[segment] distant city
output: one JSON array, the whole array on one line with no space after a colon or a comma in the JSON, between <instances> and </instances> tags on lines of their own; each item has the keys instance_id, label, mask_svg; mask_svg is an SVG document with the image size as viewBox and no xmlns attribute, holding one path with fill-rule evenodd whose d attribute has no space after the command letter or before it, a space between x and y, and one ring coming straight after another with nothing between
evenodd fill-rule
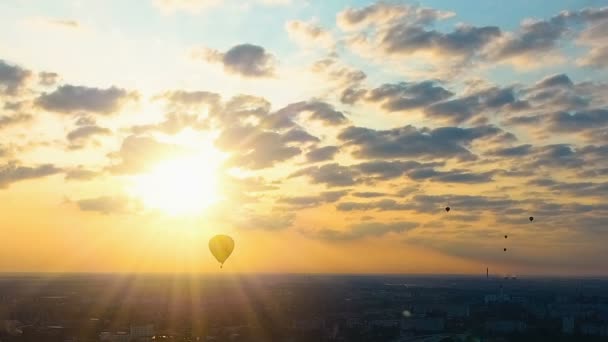
<instances>
[{"instance_id":1,"label":"distant city","mask_svg":"<svg viewBox=\"0 0 608 342\"><path fill-rule=\"evenodd\" d=\"M227 275L223 276L163 275L83 275L57 276L29 275L5 275L0 278L0 341L73 342L107 341L112 342L153 341L470 341L608 341L608 279L532 278L501 277L483 274L478 276L357 276L303 275Z\"/></svg>"}]
</instances>

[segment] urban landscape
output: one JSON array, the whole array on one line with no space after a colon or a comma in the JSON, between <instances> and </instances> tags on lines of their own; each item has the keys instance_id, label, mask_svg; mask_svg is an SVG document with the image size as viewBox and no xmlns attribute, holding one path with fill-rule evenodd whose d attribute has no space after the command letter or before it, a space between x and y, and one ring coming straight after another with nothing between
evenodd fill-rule
<instances>
[{"instance_id":1,"label":"urban landscape","mask_svg":"<svg viewBox=\"0 0 608 342\"><path fill-rule=\"evenodd\" d=\"M168 275L71 275L54 277L37 275L4 275L0 281L0 341L90 342L95 341L127 342L136 341L452 341L608 341L608 279L523 278L491 276L478 276L251 275L212 276Z\"/></svg>"}]
</instances>

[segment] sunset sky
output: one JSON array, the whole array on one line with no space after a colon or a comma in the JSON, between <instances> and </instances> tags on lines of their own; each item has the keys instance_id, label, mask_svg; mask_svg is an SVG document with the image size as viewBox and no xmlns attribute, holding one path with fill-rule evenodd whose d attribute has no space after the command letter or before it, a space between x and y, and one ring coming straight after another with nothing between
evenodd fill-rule
<instances>
[{"instance_id":1,"label":"sunset sky","mask_svg":"<svg viewBox=\"0 0 608 342\"><path fill-rule=\"evenodd\" d=\"M207 248L208 239L217 233L233 236L237 248L220 272L341 273L485 273L486 266L495 274L608 275L608 8L605 1L579 0L450 1L240 0L3 0L0 4L0 272L219 272L219 267Z\"/></svg>"}]
</instances>

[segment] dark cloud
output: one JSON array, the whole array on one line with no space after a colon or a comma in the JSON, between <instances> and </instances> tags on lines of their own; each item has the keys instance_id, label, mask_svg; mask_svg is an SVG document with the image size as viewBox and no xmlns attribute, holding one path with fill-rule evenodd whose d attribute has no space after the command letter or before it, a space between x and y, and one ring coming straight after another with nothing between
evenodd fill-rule
<instances>
[{"instance_id":1,"label":"dark cloud","mask_svg":"<svg viewBox=\"0 0 608 342\"><path fill-rule=\"evenodd\" d=\"M241 44L233 47L224 53L213 50L207 50L204 57L208 61L223 64L224 68L227 72L240 75L246 77L258 78L263 77L271 77L275 75L275 59L273 55L267 52L263 47L251 44Z\"/></svg>"},{"instance_id":2,"label":"dark cloud","mask_svg":"<svg viewBox=\"0 0 608 342\"><path fill-rule=\"evenodd\" d=\"M425 128L419 128L410 125L388 130L375 130L367 128L351 126L345 129L338 135L339 139L345 142L347 146L352 146L356 148L353 155L359 158L409 158L413 157L426 158L447 158L456 157L462 159L470 159L475 156L466 147L475 140L491 138L495 138L505 132L494 126L480 126L472 128L446 127L433 129Z\"/></svg>"},{"instance_id":3,"label":"dark cloud","mask_svg":"<svg viewBox=\"0 0 608 342\"><path fill-rule=\"evenodd\" d=\"M0 189L4 189L13 183L25 180L41 178L57 174L63 171L52 164L45 164L33 167L25 166L21 166L13 162L11 162L0 166Z\"/></svg>"},{"instance_id":4,"label":"dark cloud","mask_svg":"<svg viewBox=\"0 0 608 342\"><path fill-rule=\"evenodd\" d=\"M265 118L262 124L266 127L274 129L288 128L296 125L295 120L298 120L302 115L307 114L309 119L318 121L331 126L345 124L349 121L343 113L335 109L332 105L325 102L314 100L309 101L304 101L290 104Z\"/></svg>"},{"instance_id":5,"label":"dark cloud","mask_svg":"<svg viewBox=\"0 0 608 342\"><path fill-rule=\"evenodd\" d=\"M139 96L136 92L128 92L127 90L114 87L105 89L82 86L64 85L49 93L44 93L37 98L35 102L38 106L46 110L56 112L69 114L79 112L88 112L108 115L119 111L126 102L138 100Z\"/></svg>"},{"instance_id":6,"label":"dark cloud","mask_svg":"<svg viewBox=\"0 0 608 342\"><path fill-rule=\"evenodd\" d=\"M125 214L131 212L142 205L132 199L122 196L118 196L114 197L110 196L102 196L100 197L87 199L83 199L76 201L79 209L83 211L88 211L95 212L107 215L112 214Z\"/></svg>"},{"instance_id":7,"label":"dark cloud","mask_svg":"<svg viewBox=\"0 0 608 342\"><path fill-rule=\"evenodd\" d=\"M459 124L488 111L496 111L506 106L516 103L516 99L512 88L499 88L495 87L479 91L467 96L434 104L426 108L425 112L428 117L438 119L442 119L455 124Z\"/></svg>"},{"instance_id":8,"label":"dark cloud","mask_svg":"<svg viewBox=\"0 0 608 342\"><path fill-rule=\"evenodd\" d=\"M527 155L531 153L532 149L532 144L523 144L525 145L520 145L513 147L500 148L487 152L488 155L496 156L501 157L519 157Z\"/></svg>"},{"instance_id":9,"label":"dark cloud","mask_svg":"<svg viewBox=\"0 0 608 342\"><path fill-rule=\"evenodd\" d=\"M469 56L474 54L496 38L501 36L501 32L499 28L495 26L486 26L482 27L464 26L457 27L454 31L448 33L444 33L434 30L428 30L421 26L412 26L408 24L399 23L391 27L381 35L382 48L388 53L393 54L411 54L420 51L429 51L448 56Z\"/></svg>"},{"instance_id":10,"label":"dark cloud","mask_svg":"<svg viewBox=\"0 0 608 342\"><path fill-rule=\"evenodd\" d=\"M486 172L478 173L462 170L439 171L432 168L420 168L407 173L409 177L414 180L421 180L430 179L435 182L456 183L476 184L489 182L493 180L493 176L496 172Z\"/></svg>"},{"instance_id":11,"label":"dark cloud","mask_svg":"<svg viewBox=\"0 0 608 342\"><path fill-rule=\"evenodd\" d=\"M350 168L351 167L342 166L336 163L328 164L320 166L315 166L302 169L290 175L290 179L292 177L304 176L309 177L312 183L317 184L324 184L329 187L350 186L356 184L356 177L358 173Z\"/></svg>"},{"instance_id":12,"label":"dark cloud","mask_svg":"<svg viewBox=\"0 0 608 342\"><path fill-rule=\"evenodd\" d=\"M5 60L0 59L0 94L3 93L9 95L16 95L25 85L27 81L31 75L31 71L24 69L20 66L9 64Z\"/></svg>"},{"instance_id":13,"label":"dark cloud","mask_svg":"<svg viewBox=\"0 0 608 342\"><path fill-rule=\"evenodd\" d=\"M106 128L94 125L88 125L84 126L80 126L73 130L67 134L67 138L70 143L72 147L81 147L92 137L98 135L111 135L112 131Z\"/></svg>"},{"instance_id":14,"label":"dark cloud","mask_svg":"<svg viewBox=\"0 0 608 342\"><path fill-rule=\"evenodd\" d=\"M348 104L351 105L356 103L361 99L367 94L367 90L354 87L350 87L343 90L340 97L340 102L344 104Z\"/></svg>"},{"instance_id":15,"label":"dark cloud","mask_svg":"<svg viewBox=\"0 0 608 342\"><path fill-rule=\"evenodd\" d=\"M608 126L608 109L592 109L583 111L568 113L570 112L559 112L552 115L548 118L551 130L559 132L575 132L588 129L594 129L601 127Z\"/></svg>"},{"instance_id":16,"label":"dark cloud","mask_svg":"<svg viewBox=\"0 0 608 342\"><path fill-rule=\"evenodd\" d=\"M373 192L367 191L369 192L354 192L353 191L352 196L362 198L370 198L383 197L388 195L388 194L381 192Z\"/></svg>"},{"instance_id":17,"label":"dark cloud","mask_svg":"<svg viewBox=\"0 0 608 342\"><path fill-rule=\"evenodd\" d=\"M336 146L325 146L323 147L315 148L306 153L306 157L307 161L311 163L324 161L333 159L335 155L339 152L339 148Z\"/></svg>"},{"instance_id":18,"label":"dark cloud","mask_svg":"<svg viewBox=\"0 0 608 342\"><path fill-rule=\"evenodd\" d=\"M423 107L450 97L454 94L432 81L425 81L417 83L409 83L403 82L395 84L385 84L370 91L366 98L368 101L381 103L383 108L390 111L395 111L408 110Z\"/></svg>"},{"instance_id":19,"label":"dark cloud","mask_svg":"<svg viewBox=\"0 0 608 342\"><path fill-rule=\"evenodd\" d=\"M409 170L418 168L439 165L436 163L431 163L423 164L413 161L392 161L374 160L376 161L364 162L353 166L353 169L358 171L369 180L373 181L378 180L387 180L399 177Z\"/></svg>"},{"instance_id":20,"label":"dark cloud","mask_svg":"<svg viewBox=\"0 0 608 342\"><path fill-rule=\"evenodd\" d=\"M535 21L527 21L522 24L518 32L514 34L507 36L493 47L489 55L490 60L501 60L515 57L526 56L536 56L554 49L559 39L566 33L568 28L566 14L561 14L546 21L541 20Z\"/></svg>"},{"instance_id":21,"label":"dark cloud","mask_svg":"<svg viewBox=\"0 0 608 342\"><path fill-rule=\"evenodd\" d=\"M310 134L304 130L299 128L293 128L285 133L282 137L283 141L288 142L293 142L304 143L311 142L313 143L320 142L320 139Z\"/></svg>"},{"instance_id":22,"label":"dark cloud","mask_svg":"<svg viewBox=\"0 0 608 342\"><path fill-rule=\"evenodd\" d=\"M396 234L408 231L417 227L418 223L403 221L398 222L385 223L377 222L364 222L352 225L345 230L324 229L312 232L306 233L309 237L323 240L336 241L345 241L361 239L372 237L379 237L387 234L394 233Z\"/></svg>"}]
</instances>

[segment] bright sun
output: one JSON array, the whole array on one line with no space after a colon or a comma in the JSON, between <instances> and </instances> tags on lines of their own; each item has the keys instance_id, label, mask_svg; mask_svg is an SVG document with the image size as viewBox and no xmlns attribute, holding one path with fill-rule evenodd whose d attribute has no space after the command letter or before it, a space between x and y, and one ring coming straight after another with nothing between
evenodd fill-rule
<instances>
[{"instance_id":1,"label":"bright sun","mask_svg":"<svg viewBox=\"0 0 608 342\"><path fill-rule=\"evenodd\" d=\"M156 165L151 172L136 177L133 182L132 193L141 200L147 208L160 210L170 215L187 215L199 213L220 199L218 188L218 178L217 171L221 158L215 151L207 151L198 155L166 160Z\"/></svg>"}]
</instances>

